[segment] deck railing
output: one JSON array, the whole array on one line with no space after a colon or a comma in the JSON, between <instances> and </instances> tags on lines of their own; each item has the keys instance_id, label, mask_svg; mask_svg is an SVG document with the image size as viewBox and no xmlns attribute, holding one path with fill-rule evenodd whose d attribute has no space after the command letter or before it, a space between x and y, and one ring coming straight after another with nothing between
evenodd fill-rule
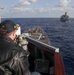
<instances>
[{"instance_id":1,"label":"deck railing","mask_svg":"<svg viewBox=\"0 0 74 75\"><path fill-rule=\"evenodd\" d=\"M57 75L66 75L63 61L61 54L59 52L59 48L57 48L53 46L49 45L39 41L29 37L27 37L27 40L32 44L36 45L36 46L41 48L46 51L49 52L53 55L54 55L54 66L55 64L54 69L54 74Z\"/></svg>"}]
</instances>

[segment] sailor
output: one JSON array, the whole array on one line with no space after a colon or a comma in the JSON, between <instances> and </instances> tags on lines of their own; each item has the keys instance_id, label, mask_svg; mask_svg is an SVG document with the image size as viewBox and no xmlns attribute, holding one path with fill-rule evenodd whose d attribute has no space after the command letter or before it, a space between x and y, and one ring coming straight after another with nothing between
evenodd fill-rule
<instances>
[{"instance_id":1,"label":"sailor","mask_svg":"<svg viewBox=\"0 0 74 75\"><path fill-rule=\"evenodd\" d=\"M28 68L29 67L28 58L28 52L25 51L21 46L17 45L14 41L16 38L16 34L17 36L16 32L18 28L18 27L13 21L9 20L4 20L6 21L2 21L0 25L0 75L30 75L30 72ZM37 75L37 72L36 74L34 73L32 74Z\"/></svg>"},{"instance_id":2,"label":"sailor","mask_svg":"<svg viewBox=\"0 0 74 75\"><path fill-rule=\"evenodd\" d=\"M14 44L14 39L16 39L16 33L17 29L18 29L16 24L12 21L8 20L4 20L6 21L1 22L0 27L0 36L1 34L0 39L0 75L2 74L3 75L29 75L29 71L28 66L29 66L28 59L27 55L28 55L25 51L24 49L23 51L23 48L19 46L15 43Z\"/></svg>"}]
</instances>

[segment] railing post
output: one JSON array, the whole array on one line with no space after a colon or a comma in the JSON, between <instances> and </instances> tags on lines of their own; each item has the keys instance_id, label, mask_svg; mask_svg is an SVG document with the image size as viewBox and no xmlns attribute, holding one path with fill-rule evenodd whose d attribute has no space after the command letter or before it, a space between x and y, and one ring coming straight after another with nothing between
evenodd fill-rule
<instances>
[{"instance_id":1,"label":"railing post","mask_svg":"<svg viewBox=\"0 0 74 75\"><path fill-rule=\"evenodd\" d=\"M61 55L60 53L55 52L54 59L54 66L55 64L54 70L55 68L54 72L55 70L55 75L66 75L64 66Z\"/></svg>"}]
</instances>

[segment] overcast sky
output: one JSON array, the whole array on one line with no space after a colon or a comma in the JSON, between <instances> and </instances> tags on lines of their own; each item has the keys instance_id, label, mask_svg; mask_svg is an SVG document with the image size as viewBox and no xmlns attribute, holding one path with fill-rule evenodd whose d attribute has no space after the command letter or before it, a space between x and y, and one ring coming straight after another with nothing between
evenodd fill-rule
<instances>
[{"instance_id":1,"label":"overcast sky","mask_svg":"<svg viewBox=\"0 0 74 75\"><path fill-rule=\"evenodd\" d=\"M50 18L51 17L59 17L63 14L65 13L63 12L67 12L70 17L74 17L74 7L73 3L74 5L74 0L0 0L0 16L3 18L9 18L7 17L12 18L25 18L29 17L27 18L36 17L34 18L46 17Z\"/></svg>"}]
</instances>

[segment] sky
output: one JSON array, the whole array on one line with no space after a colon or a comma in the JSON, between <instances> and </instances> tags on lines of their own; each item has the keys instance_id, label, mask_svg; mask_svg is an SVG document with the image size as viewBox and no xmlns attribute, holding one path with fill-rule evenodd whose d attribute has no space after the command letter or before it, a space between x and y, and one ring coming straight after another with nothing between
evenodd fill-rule
<instances>
[{"instance_id":1,"label":"sky","mask_svg":"<svg viewBox=\"0 0 74 75\"><path fill-rule=\"evenodd\" d=\"M74 5L74 0L0 0L0 17L5 18L50 18L55 17L53 18L59 17L65 13L66 11L70 17L74 18L74 7L73 3Z\"/></svg>"}]
</instances>

